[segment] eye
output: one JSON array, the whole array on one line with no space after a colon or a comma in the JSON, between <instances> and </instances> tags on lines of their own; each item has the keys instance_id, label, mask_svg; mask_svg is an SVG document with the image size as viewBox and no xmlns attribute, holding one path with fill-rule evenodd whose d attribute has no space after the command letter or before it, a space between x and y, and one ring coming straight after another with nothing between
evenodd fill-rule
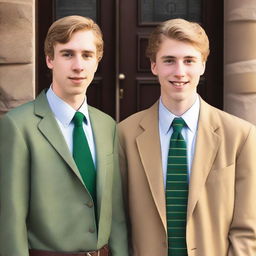
<instances>
[{"instance_id":1,"label":"eye","mask_svg":"<svg viewBox=\"0 0 256 256\"><path fill-rule=\"evenodd\" d=\"M94 56L92 52L86 52L82 54L82 57L85 59L89 59L94 57L92 56Z\"/></svg>"},{"instance_id":2,"label":"eye","mask_svg":"<svg viewBox=\"0 0 256 256\"><path fill-rule=\"evenodd\" d=\"M173 59L164 59L164 61L162 62L169 64L171 64L175 62Z\"/></svg>"},{"instance_id":3,"label":"eye","mask_svg":"<svg viewBox=\"0 0 256 256\"><path fill-rule=\"evenodd\" d=\"M187 59L183 62L186 64L191 64L195 62L195 60L191 59Z\"/></svg>"},{"instance_id":4,"label":"eye","mask_svg":"<svg viewBox=\"0 0 256 256\"><path fill-rule=\"evenodd\" d=\"M62 54L63 57L70 58L74 55L73 54L69 52L66 52Z\"/></svg>"},{"instance_id":5,"label":"eye","mask_svg":"<svg viewBox=\"0 0 256 256\"><path fill-rule=\"evenodd\" d=\"M82 55L83 57L83 58L87 59L91 57L91 54L86 53Z\"/></svg>"}]
</instances>

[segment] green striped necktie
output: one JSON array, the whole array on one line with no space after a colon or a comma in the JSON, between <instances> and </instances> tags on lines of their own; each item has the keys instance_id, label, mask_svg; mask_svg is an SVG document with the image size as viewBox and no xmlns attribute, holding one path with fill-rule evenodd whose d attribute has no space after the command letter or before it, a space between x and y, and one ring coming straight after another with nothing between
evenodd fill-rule
<instances>
[{"instance_id":1,"label":"green striped necktie","mask_svg":"<svg viewBox=\"0 0 256 256\"><path fill-rule=\"evenodd\" d=\"M75 161L84 182L93 199L93 200L96 205L96 172L94 164L91 153L86 136L83 129L83 123L84 119L86 121L84 114L80 112L76 112L73 118L74 127L73 134L73 157Z\"/></svg>"},{"instance_id":2,"label":"green striped necktie","mask_svg":"<svg viewBox=\"0 0 256 256\"><path fill-rule=\"evenodd\" d=\"M172 124L173 132L171 137L170 142L168 157L168 161L166 183L166 211L168 234L168 256L187 256L186 235L186 219L187 211L188 189L188 177L187 156L186 143L181 133L182 128L186 125L185 121L181 118L174 118Z\"/></svg>"}]
</instances>

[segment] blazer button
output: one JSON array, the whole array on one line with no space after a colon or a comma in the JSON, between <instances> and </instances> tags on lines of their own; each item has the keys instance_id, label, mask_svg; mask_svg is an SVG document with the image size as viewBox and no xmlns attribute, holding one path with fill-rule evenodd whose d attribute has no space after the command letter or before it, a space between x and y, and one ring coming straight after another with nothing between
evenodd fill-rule
<instances>
[{"instance_id":1,"label":"blazer button","mask_svg":"<svg viewBox=\"0 0 256 256\"><path fill-rule=\"evenodd\" d=\"M95 229L93 228L89 228L89 232L91 233L95 233Z\"/></svg>"},{"instance_id":2,"label":"blazer button","mask_svg":"<svg viewBox=\"0 0 256 256\"><path fill-rule=\"evenodd\" d=\"M90 208L94 207L93 206L93 202L91 201L89 201L85 204Z\"/></svg>"}]
</instances>

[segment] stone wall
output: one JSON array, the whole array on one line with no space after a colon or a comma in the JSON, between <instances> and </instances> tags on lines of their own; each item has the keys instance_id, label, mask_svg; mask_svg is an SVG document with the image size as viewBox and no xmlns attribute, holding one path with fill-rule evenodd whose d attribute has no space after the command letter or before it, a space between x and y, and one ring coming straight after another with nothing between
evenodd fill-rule
<instances>
[{"instance_id":1,"label":"stone wall","mask_svg":"<svg viewBox=\"0 0 256 256\"><path fill-rule=\"evenodd\" d=\"M256 64L256 5L255 0L225 0L224 10L225 9L224 45L225 67L224 73L225 75L224 90L224 110L249 121L256 124Z\"/></svg>"},{"instance_id":2,"label":"stone wall","mask_svg":"<svg viewBox=\"0 0 256 256\"><path fill-rule=\"evenodd\" d=\"M35 7L34 0L0 0L0 115L6 112L10 109L30 100L34 98L35 94L35 17L34 13Z\"/></svg>"}]
</instances>

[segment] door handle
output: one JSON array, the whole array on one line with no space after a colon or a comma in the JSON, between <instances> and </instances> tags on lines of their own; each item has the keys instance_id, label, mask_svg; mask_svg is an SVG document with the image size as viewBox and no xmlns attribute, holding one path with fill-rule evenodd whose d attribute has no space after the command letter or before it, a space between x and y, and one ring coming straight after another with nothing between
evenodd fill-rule
<instances>
[{"instance_id":1,"label":"door handle","mask_svg":"<svg viewBox=\"0 0 256 256\"><path fill-rule=\"evenodd\" d=\"M120 73L118 77L119 77L119 80L125 80L126 76L125 78L125 74L121 73Z\"/></svg>"},{"instance_id":2,"label":"door handle","mask_svg":"<svg viewBox=\"0 0 256 256\"><path fill-rule=\"evenodd\" d=\"M123 99L124 97L124 89L123 88L119 88L119 99ZM125 80L126 76L125 78L125 74L121 73L120 72L118 76L119 80Z\"/></svg>"}]
</instances>

